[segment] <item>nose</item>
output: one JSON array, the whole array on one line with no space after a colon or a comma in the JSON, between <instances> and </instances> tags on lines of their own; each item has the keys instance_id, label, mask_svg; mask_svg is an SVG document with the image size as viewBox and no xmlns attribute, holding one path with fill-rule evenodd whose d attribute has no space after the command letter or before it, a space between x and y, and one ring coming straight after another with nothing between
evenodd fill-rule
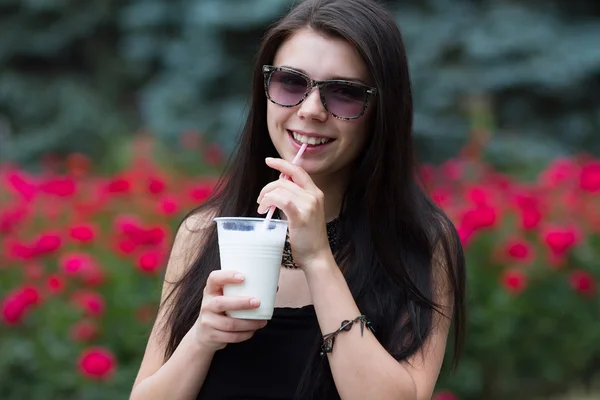
<instances>
[{"instance_id":1,"label":"nose","mask_svg":"<svg viewBox=\"0 0 600 400\"><path fill-rule=\"evenodd\" d=\"M304 101L300 104L297 115L303 119L308 119L313 120L324 121L328 118L328 113L323 104L320 96L319 87L315 87Z\"/></svg>"}]
</instances>

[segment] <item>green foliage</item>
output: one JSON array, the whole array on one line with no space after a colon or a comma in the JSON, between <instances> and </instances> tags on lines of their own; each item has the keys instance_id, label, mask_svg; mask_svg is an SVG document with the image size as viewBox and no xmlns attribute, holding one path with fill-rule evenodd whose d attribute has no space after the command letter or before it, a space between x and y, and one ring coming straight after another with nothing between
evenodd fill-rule
<instances>
[{"instance_id":1,"label":"green foliage","mask_svg":"<svg viewBox=\"0 0 600 400\"><path fill-rule=\"evenodd\" d=\"M46 151L65 153L76 150L102 157L113 138L142 126L159 134L167 143L174 143L181 132L191 129L209 132L230 150L246 112L251 63L264 29L292 6L292 0L137 0L126 2L93 0L84 3L69 1L4 1L0 5L0 159L32 160ZM493 132L488 154L489 160L503 168L533 160L545 163L553 157L583 150L600 153L600 143L595 133L600 125L600 112L596 106L600 84L600 50L595 44L600 34L600 12L592 3L581 0L570 2L568 7L556 0L537 7L523 1L510 2L429 0L420 2L388 2L404 34L412 73L416 106L415 133L424 160L440 160L457 153L481 108L494 117L488 123Z\"/></svg>"}]
</instances>

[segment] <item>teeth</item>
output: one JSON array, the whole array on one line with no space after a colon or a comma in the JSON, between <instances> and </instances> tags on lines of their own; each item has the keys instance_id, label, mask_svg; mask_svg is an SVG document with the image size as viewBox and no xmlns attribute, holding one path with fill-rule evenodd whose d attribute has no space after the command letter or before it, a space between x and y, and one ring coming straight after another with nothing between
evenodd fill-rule
<instances>
[{"instance_id":1,"label":"teeth","mask_svg":"<svg viewBox=\"0 0 600 400\"><path fill-rule=\"evenodd\" d=\"M326 138L318 138L306 136L299 134L296 132L292 132L293 138L297 141L301 143L306 143L312 145L319 145L324 144L330 141L330 139Z\"/></svg>"}]
</instances>

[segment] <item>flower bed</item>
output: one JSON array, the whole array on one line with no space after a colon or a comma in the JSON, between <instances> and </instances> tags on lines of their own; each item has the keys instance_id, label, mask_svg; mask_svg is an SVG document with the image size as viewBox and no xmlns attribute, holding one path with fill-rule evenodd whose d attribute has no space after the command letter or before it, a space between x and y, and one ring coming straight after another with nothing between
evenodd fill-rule
<instances>
[{"instance_id":1,"label":"flower bed","mask_svg":"<svg viewBox=\"0 0 600 400\"><path fill-rule=\"evenodd\" d=\"M125 398L131 387L151 328L161 289L161 276L176 226L186 211L203 202L214 187L214 175L199 177L164 168L144 157L135 159L129 167L111 175L93 174L85 157L73 154L61 168L30 175L15 166L0 165L0 334L3 340L0 361L0 399L46 398ZM563 392L576 383L593 379L598 370L600 327L597 321L600 310L596 287L600 271L600 162L592 159L557 159L532 183L517 182L478 163L458 159L449 161L439 167L425 166L422 171L424 182L436 202L453 218L463 241L468 261L468 334L464 357L456 376L441 375L437 400L525 398Z\"/></svg>"}]
</instances>

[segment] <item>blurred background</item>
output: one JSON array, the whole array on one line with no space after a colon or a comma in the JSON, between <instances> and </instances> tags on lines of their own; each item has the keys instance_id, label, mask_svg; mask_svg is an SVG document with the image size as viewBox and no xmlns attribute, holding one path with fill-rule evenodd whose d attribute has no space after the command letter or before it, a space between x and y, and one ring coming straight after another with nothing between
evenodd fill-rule
<instances>
[{"instance_id":1,"label":"blurred background","mask_svg":"<svg viewBox=\"0 0 600 400\"><path fill-rule=\"evenodd\" d=\"M206 199L236 140L246 116L253 58L264 30L291 6L292 0L90 0L86 1L0 0L0 355L0 399L92 399L127 398L138 368L159 299L163 269L175 230L185 212ZM411 69L415 107L415 132L424 183L434 199L453 219L463 240L469 267L468 334L463 362L453 376L446 365L438 383L437 400L514 399L591 399L600 397L600 304L596 290L600 269L600 2L589 0L451 0L387 1L403 33Z\"/></svg>"}]
</instances>

